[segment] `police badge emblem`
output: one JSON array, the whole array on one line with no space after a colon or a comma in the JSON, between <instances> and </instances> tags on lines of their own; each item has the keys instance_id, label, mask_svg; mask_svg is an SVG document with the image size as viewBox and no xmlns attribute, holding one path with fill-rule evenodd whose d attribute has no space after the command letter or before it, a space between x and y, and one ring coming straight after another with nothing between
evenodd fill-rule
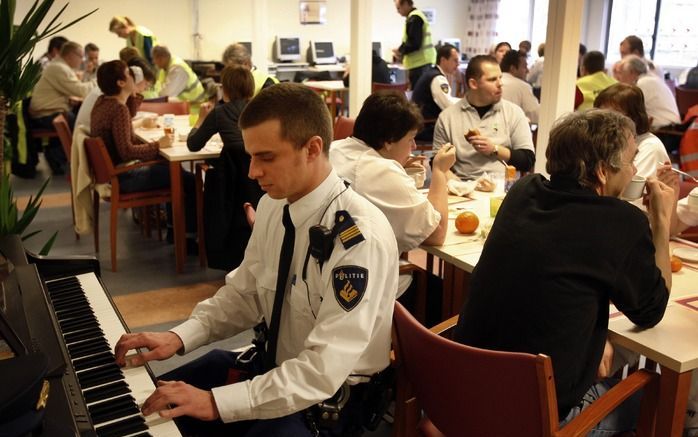
<instances>
[{"instance_id":1,"label":"police badge emblem","mask_svg":"<svg viewBox=\"0 0 698 437\"><path fill-rule=\"evenodd\" d=\"M450 90L449 89L449 85L447 84L441 84L440 87L442 91L446 94L448 94Z\"/></svg>"},{"instance_id":2,"label":"police badge emblem","mask_svg":"<svg viewBox=\"0 0 698 437\"><path fill-rule=\"evenodd\" d=\"M361 301L366 289L368 278L368 271L366 268L351 265L333 268L332 274L332 280L335 298L341 307L346 311L351 311Z\"/></svg>"}]
</instances>

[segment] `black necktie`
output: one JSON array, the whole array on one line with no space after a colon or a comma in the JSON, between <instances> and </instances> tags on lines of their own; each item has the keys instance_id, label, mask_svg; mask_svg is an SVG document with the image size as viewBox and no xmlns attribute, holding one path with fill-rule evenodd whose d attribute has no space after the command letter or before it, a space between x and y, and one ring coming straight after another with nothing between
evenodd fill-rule
<instances>
[{"instance_id":1,"label":"black necktie","mask_svg":"<svg viewBox=\"0 0 698 437\"><path fill-rule=\"evenodd\" d=\"M276 360L277 344L281 312L293 253L295 238L295 229L289 213L289 204L284 206L282 222L285 228L285 232L281 248L276 289L268 339L265 363L266 370L273 369L276 365Z\"/></svg>"}]
</instances>

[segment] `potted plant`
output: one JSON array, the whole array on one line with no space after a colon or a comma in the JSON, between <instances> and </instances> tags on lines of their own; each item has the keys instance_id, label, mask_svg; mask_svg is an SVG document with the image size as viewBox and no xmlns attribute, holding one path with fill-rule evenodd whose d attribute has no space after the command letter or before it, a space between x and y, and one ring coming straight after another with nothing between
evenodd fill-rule
<instances>
[{"instance_id":1,"label":"potted plant","mask_svg":"<svg viewBox=\"0 0 698 437\"><path fill-rule=\"evenodd\" d=\"M19 218L16 204L6 171L4 154L5 144L5 121L7 113L20 101L29 95L40 76L40 63L33 59L33 50L37 43L65 29L95 12L96 9L65 25L57 21L66 8L66 3L41 30L39 28L46 17L55 0L36 0L18 26L13 25L16 6L16 0L0 0L0 235L11 233L21 234L33 219L41 203L41 194L47 185L48 179L34 198L31 198L27 207ZM55 233L42 251L49 248L55 238ZM35 232L22 237L25 239L35 234Z\"/></svg>"}]
</instances>

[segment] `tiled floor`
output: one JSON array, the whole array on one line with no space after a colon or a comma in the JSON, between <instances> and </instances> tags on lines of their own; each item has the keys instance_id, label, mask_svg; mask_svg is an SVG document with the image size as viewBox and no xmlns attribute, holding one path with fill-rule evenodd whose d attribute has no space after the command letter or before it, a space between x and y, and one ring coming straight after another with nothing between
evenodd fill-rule
<instances>
[{"instance_id":1,"label":"tiled floor","mask_svg":"<svg viewBox=\"0 0 698 437\"><path fill-rule=\"evenodd\" d=\"M196 256L187 257L184 274L175 274L173 246L157 239L156 232L150 240L142 237L139 226L134 224L129 210L119 211L117 239L118 272L111 272L109 237L109 203L101 202L100 213L100 252L96 255L100 262L102 271L102 279L129 328L135 331L168 329L187 317L196 303L210 296L223 284L225 272L200 267ZM61 257L77 255L95 256L92 235L84 235L77 241L72 228L69 186L65 176L53 176L44 194L42 205L34 221L27 231L42 230L40 234L24 242L29 250L37 252L54 232L58 231L58 236L49 256ZM197 357L215 347L233 349L250 343L251 335L247 331L234 338L213 344L182 357L176 356L169 360L151 365L155 374L159 375ZM21 209L25 205L30 195L35 195L42 183L51 173L43 161L39 166L39 173L35 179L29 180L12 177L11 183ZM364 435L378 437L390 435L391 427L385 423L378 431Z\"/></svg>"}]
</instances>

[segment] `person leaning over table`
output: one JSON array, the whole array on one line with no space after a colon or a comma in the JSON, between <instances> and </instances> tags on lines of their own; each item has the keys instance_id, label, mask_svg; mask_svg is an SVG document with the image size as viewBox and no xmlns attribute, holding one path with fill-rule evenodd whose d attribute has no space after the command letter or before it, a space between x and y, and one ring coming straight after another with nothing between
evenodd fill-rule
<instances>
[{"instance_id":1,"label":"person leaning over table","mask_svg":"<svg viewBox=\"0 0 698 437\"><path fill-rule=\"evenodd\" d=\"M462 309L454 335L456 341L480 348L548 355L552 359L560 423L566 424L619 381L608 379L611 353L605 349L610 301L640 328L651 328L663 318L672 282L669 258L669 230L673 200L673 189L653 177L648 178L646 187L649 199L648 216L619 197L636 172L632 161L637 150L633 122L623 115L609 110L593 109L567 115L556 122L551 132L546 157L550 180L539 174L528 175L513 185L502 203L471 279L469 299ZM597 426L591 436L609 435L634 429L639 411L639 398L633 396Z\"/></svg>"},{"instance_id":2,"label":"person leaning over table","mask_svg":"<svg viewBox=\"0 0 698 437\"><path fill-rule=\"evenodd\" d=\"M152 67L146 60L139 56L136 56L124 61L130 66L139 67L143 73L144 85L137 87L139 88L138 92L143 96L144 100L156 98L158 97L158 90L155 85L157 80Z\"/></svg>"},{"instance_id":3,"label":"person leaning over table","mask_svg":"<svg viewBox=\"0 0 698 437\"><path fill-rule=\"evenodd\" d=\"M467 180L477 178L485 172L503 173L504 169L501 160L523 172L531 170L535 161L533 142L528 121L522 109L512 103L502 99L502 75L499 65L493 57L479 54L471 59L466 70L466 81L468 88L464 99L442 111L437 121L434 132L434 148L438 149L448 143L456 145L456 161L448 178L456 177ZM472 128L479 132L466 141L465 136Z\"/></svg>"},{"instance_id":4,"label":"person leaning over table","mask_svg":"<svg viewBox=\"0 0 698 437\"><path fill-rule=\"evenodd\" d=\"M172 56L168 48L164 46L156 45L152 50L152 54L153 62L159 69L155 86L158 90L159 96L175 97L180 101L190 102L192 104L197 104L207 100L207 94L200 80L187 63L177 56Z\"/></svg>"},{"instance_id":5,"label":"person leaning over table","mask_svg":"<svg viewBox=\"0 0 698 437\"><path fill-rule=\"evenodd\" d=\"M250 156L246 153L241 131L238 124L240 116L254 92L254 79L249 69L239 66L225 66L220 75L224 103L213 106L210 102L200 106L198 119L188 135L187 146L190 151L200 151L215 133L220 134L223 144L220 156L209 163L214 167L206 173L204 192L205 227L207 259L210 267L231 270L239 265L242 260L251 232L244 213L243 204L249 202L255 209L263 193L258 184L248 177L250 165Z\"/></svg>"},{"instance_id":6,"label":"person leaning over table","mask_svg":"<svg viewBox=\"0 0 698 437\"><path fill-rule=\"evenodd\" d=\"M233 377L237 353L218 350L162 376L158 387L141 409L146 415L158 412L164 418L175 417L184 434L215 436L302 436L360 435L365 416L372 403L377 375L389 365L390 333L398 278L397 247L390 224L380 210L343 183L329 164L328 151L332 135L332 121L326 105L316 93L300 84L284 83L262 90L244 109L240 121L246 150L251 156L250 174L267 193L260 201L252 234L242 265L227 275L225 284L213 297L198 304L187 321L165 333L124 334L118 342L115 351L117 364L126 365L126 351L143 346L150 350L128 359L131 365L188 352L214 340L231 337L258 324L263 317L268 327L266 353L262 342L257 344L258 370L244 381ZM349 397L337 420L319 421L322 401L331 409L338 407L333 395L349 391ZM318 229L317 224L339 233L324 237L325 244L310 256L309 228Z\"/></svg>"},{"instance_id":7,"label":"person leaning over table","mask_svg":"<svg viewBox=\"0 0 698 437\"><path fill-rule=\"evenodd\" d=\"M157 39L151 30L144 26L136 25L129 17L123 16L114 16L109 24L109 31L126 40L127 47L132 47L138 50L140 56L146 59L151 65L155 65L151 54L152 48L157 45Z\"/></svg>"},{"instance_id":8,"label":"person leaning over table","mask_svg":"<svg viewBox=\"0 0 698 437\"><path fill-rule=\"evenodd\" d=\"M172 136L164 135L157 141L147 142L135 135L131 121L131 115L126 104L129 98L135 91L135 80L129 73L129 68L123 61L115 60L101 64L97 72L97 82L104 95L98 97L91 114L90 136L102 138L115 167L137 161L145 161L159 159L159 149L172 147L173 140ZM168 163L163 161L157 164L135 168L118 175L121 193L127 193L165 188L170 188L170 172ZM187 242L189 252L195 251L196 244L194 240L196 224L194 177L191 173L182 170L182 181L186 203L185 207L186 223L189 238ZM167 204L168 220L168 240L170 240L172 219L171 205Z\"/></svg>"},{"instance_id":9,"label":"person leaning over table","mask_svg":"<svg viewBox=\"0 0 698 437\"><path fill-rule=\"evenodd\" d=\"M422 244L439 246L444 243L448 228L448 198L446 174L455 161L455 149L443 148L437 152L433 160L431 181L427 195L418 191L414 180L405 170L410 167L423 168L419 160L410 155L415 146L414 136L420 127L422 118L417 107L405 98L404 93L386 90L374 93L366 99L356 119L352 136L333 142L330 148L330 160L338 175L350 183L353 189L379 208L389 220L397 239L398 249L396 256L416 248ZM410 300L414 292L406 293L411 282L411 275L401 275L397 296L407 293L406 299ZM440 302L436 299L427 303L438 316L432 321L437 322L440 314Z\"/></svg>"}]
</instances>

